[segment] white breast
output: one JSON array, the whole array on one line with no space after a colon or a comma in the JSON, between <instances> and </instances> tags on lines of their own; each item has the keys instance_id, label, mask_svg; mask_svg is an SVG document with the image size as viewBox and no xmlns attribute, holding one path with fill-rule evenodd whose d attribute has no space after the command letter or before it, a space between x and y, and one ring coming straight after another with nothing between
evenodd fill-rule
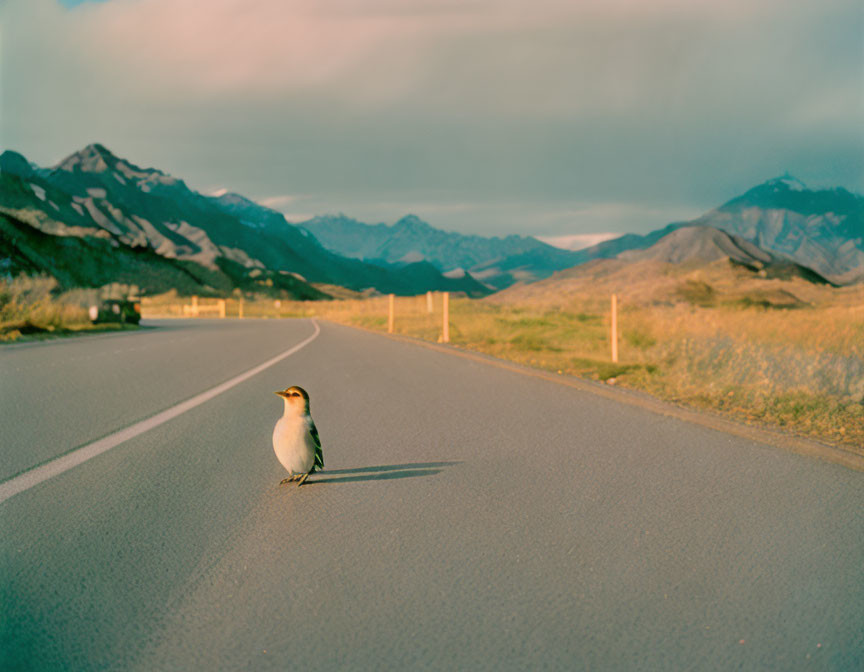
<instances>
[{"instance_id":1,"label":"white breast","mask_svg":"<svg viewBox=\"0 0 864 672\"><path fill-rule=\"evenodd\" d=\"M308 424L304 416L283 416L276 424L273 434L273 443L275 454L285 469L292 475L308 473L314 465L314 443L308 429Z\"/></svg>"}]
</instances>

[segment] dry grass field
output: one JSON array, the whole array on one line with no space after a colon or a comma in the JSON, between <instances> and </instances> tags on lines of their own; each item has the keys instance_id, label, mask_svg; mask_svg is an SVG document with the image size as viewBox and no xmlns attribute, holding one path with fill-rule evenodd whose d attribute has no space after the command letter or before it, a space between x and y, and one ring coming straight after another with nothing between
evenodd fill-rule
<instances>
[{"instance_id":1,"label":"dry grass field","mask_svg":"<svg viewBox=\"0 0 864 672\"><path fill-rule=\"evenodd\" d=\"M37 334L50 334L64 331L86 329L91 326L87 311L76 292L57 295L57 282L52 278L22 276L9 280L0 280L0 341L12 341Z\"/></svg>"},{"instance_id":2,"label":"dry grass field","mask_svg":"<svg viewBox=\"0 0 864 672\"><path fill-rule=\"evenodd\" d=\"M745 422L782 427L799 434L851 447L864 454L864 287L830 291L830 299L804 308L772 309L739 303L707 307L688 302L654 305L628 302L624 296L619 303L619 363L610 361L609 297L568 296L566 305L523 305L485 300L451 299L450 344L543 369L592 379L639 390L680 404L727 414ZM388 298L308 303L265 300L243 302L245 317L315 316L379 331L387 331ZM433 342L441 338L441 296L434 296L434 313L427 313L426 297L396 297L394 332ZM144 302L145 315L182 314L174 296ZM227 306L227 317L237 317L239 304L231 299ZM202 316L213 311L202 304Z\"/></svg>"},{"instance_id":3,"label":"dry grass field","mask_svg":"<svg viewBox=\"0 0 864 672\"><path fill-rule=\"evenodd\" d=\"M88 312L88 307L99 302L99 289L76 289L60 292L56 279L50 277L22 275L13 279L0 280L0 344L24 340L39 340L88 332L100 332L133 329L138 327L129 324L109 323L92 324Z\"/></svg>"}]
</instances>

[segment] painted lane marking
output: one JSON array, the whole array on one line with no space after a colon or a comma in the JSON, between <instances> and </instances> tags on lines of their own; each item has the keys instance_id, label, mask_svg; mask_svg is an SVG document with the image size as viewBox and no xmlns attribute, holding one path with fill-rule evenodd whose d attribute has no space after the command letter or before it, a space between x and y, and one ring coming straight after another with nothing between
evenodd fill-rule
<instances>
[{"instance_id":1,"label":"painted lane marking","mask_svg":"<svg viewBox=\"0 0 864 672\"><path fill-rule=\"evenodd\" d=\"M236 386L302 349L317 338L321 331L317 321L313 319L314 333L293 347L249 370L231 379L144 420L138 422L101 439L81 447L12 478L0 484L0 503L45 481L61 474L127 441L161 425L210 400Z\"/></svg>"}]
</instances>

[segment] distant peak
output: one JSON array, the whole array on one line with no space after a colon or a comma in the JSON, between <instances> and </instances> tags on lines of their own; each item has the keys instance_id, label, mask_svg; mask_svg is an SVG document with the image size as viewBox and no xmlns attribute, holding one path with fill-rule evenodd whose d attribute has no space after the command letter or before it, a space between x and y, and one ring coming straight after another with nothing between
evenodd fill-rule
<instances>
[{"instance_id":1,"label":"distant peak","mask_svg":"<svg viewBox=\"0 0 864 672\"><path fill-rule=\"evenodd\" d=\"M80 150L71 156L79 155L83 158L100 158L108 164L113 164L121 160L116 155L103 145L100 143L90 143L81 150Z\"/></svg>"},{"instance_id":2,"label":"distant peak","mask_svg":"<svg viewBox=\"0 0 864 672\"><path fill-rule=\"evenodd\" d=\"M185 187L183 182L155 168L142 168L116 155L100 143L92 143L74 153L56 165L54 169L74 173L80 173L99 174L100 179L112 178L111 183L115 180L124 186L130 182L137 184L147 193L154 185L173 186L177 185Z\"/></svg>"},{"instance_id":3,"label":"distant peak","mask_svg":"<svg viewBox=\"0 0 864 672\"><path fill-rule=\"evenodd\" d=\"M801 181L793 176L788 171L781 176L770 180L765 183L765 186L770 186L776 188L785 188L794 191L803 191L807 190L807 186Z\"/></svg>"},{"instance_id":4,"label":"distant peak","mask_svg":"<svg viewBox=\"0 0 864 672\"><path fill-rule=\"evenodd\" d=\"M113 153L100 143L91 143L81 150L82 153L96 153L101 155L110 157L114 157Z\"/></svg>"},{"instance_id":5,"label":"distant peak","mask_svg":"<svg viewBox=\"0 0 864 672\"><path fill-rule=\"evenodd\" d=\"M432 229L433 227L417 216L412 214L408 214L397 221L394 226L415 229Z\"/></svg>"},{"instance_id":6,"label":"distant peak","mask_svg":"<svg viewBox=\"0 0 864 672\"><path fill-rule=\"evenodd\" d=\"M103 172L113 168L118 161L117 157L103 145L99 143L90 143L82 149L72 154L58 164L57 168L68 171L97 172Z\"/></svg>"}]
</instances>

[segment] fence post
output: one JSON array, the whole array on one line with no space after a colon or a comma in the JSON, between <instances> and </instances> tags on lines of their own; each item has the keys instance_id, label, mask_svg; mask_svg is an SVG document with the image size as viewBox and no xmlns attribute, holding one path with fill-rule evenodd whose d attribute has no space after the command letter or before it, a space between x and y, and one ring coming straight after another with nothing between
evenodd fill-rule
<instances>
[{"instance_id":1,"label":"fence post","mask_svg":"<svg viewBox=\"0 0 864 672\"><path fill-rule=\"evenodd\" d=\"M443 292L443 307L442 338L443 343L449 343L450 339L449 310L449 292Z\"/></svg>"},{"instance_id":2,"label":"fence post","mask_svg":"<svg viewBox=\"0 0 864 672\"><path fill-rule=\"evenodd\" d=\"M198 317L199 313L198 304L198 296L193 294L192 299L192 305L191 312L194 317Z\"/></svg>"},{"instance_id":3,"label":"fence post","mask_svg":"<svg viewBox=\"0 0 864 672\"><path fill-rule=\"evenodd\" d=\"M238 319L243 319L244 315L243 316L244 306L244 300L242 296L239 298L238 307Z\"/></svg>"},{"instance_id":4,"label":"fence post","mask_svg":"<svg viewBox=\"0 0 864 672\"><path fill-rule=\"evenodd\" d=\"M388 333L394 333L395 304L395 296L391 293L388 297Z\"/></svg>"},{"instance_id":5,"label":"fence post","mask_svg":"<svg viewBox=\"0 0 864 672\"><path fill-rule=\"evenodd\" d=\"M617 363L618 361L618 344L617 321L617 295L612 293L611 302L611 350L612 362Z\"/></svg>"},{"instance_id":6,"label":"fence post","mask_svg":"<svg viewBox=\"0 0 864 672\"><path fill-rule=\"evenodd\" d=\"M433 296L431 291L427 291L426 296L426 306L428 315L433 313Z\"/></svg>"},{"instance_id":7,"label":"fence post","mask_svg":"<svg viewBox=\"0 0 864 672\"><path fill-rule=\"evenodd\" d=\"M226 316L226 300L224 299L220 299L219 302L219 317L223 320Z\"/></svg>"}]
</instances>

